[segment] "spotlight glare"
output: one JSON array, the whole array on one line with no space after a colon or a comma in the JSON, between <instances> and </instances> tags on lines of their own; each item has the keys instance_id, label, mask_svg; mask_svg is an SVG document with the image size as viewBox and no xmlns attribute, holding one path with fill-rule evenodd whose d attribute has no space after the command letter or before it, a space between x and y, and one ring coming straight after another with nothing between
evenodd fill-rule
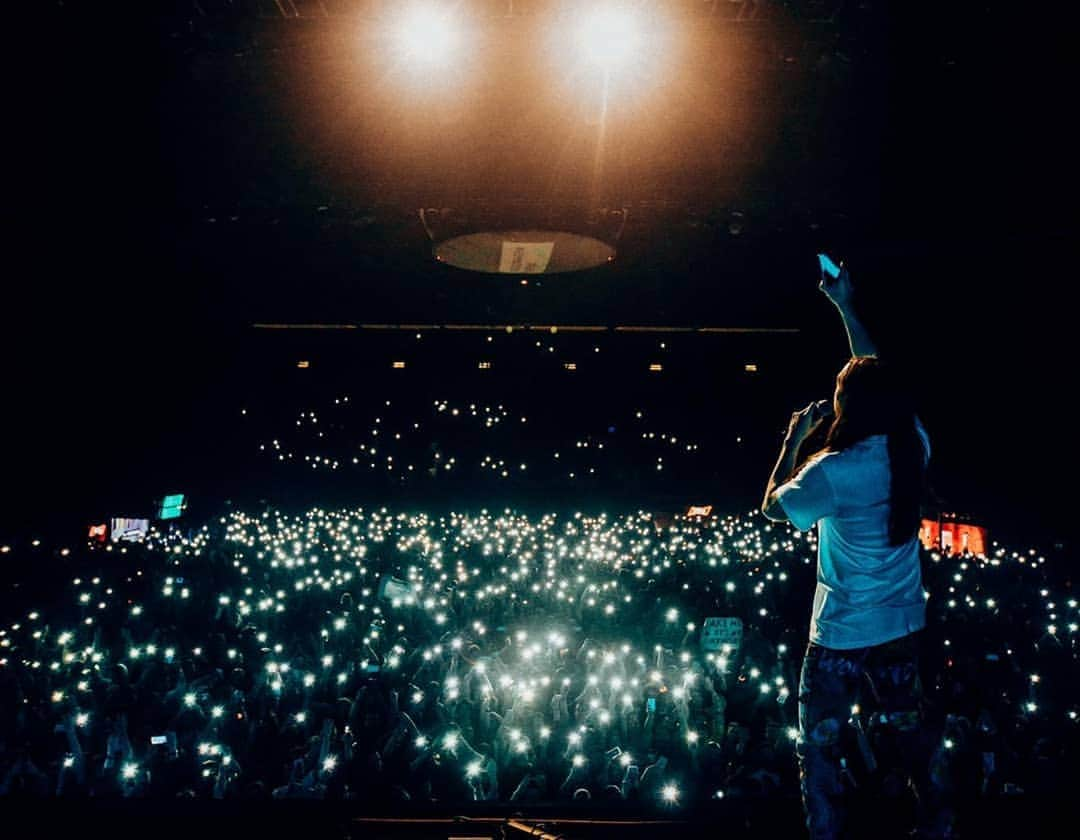
<instances>
[{"instance_id":1,"label":"spotlight glare","mask_svg":"<svg viewBox=\"0 0 1080 840\"><path fill-rule=\"evenodd\" d=\"M461 36L459 31L447 10L440 9L431 3L421 3L415 5L403 15L396 29L396 40L401 53L408 59L434 64L445 60L456 51L460 44Z\"/></svg>"},{"instance_id":2,"label":"spotlight glare","mask_svg":"<svg viewBox=\"0 0 1080 840\"><path fill-rule=\"evenodd\" d=\"M639 21L631 11L614 8L597 10L586 17L579 32L579 43L586 57L593 63L607 70L615 69L626 64L632 55L640 49L642 39Z\"/></svg>"}]
</instances>

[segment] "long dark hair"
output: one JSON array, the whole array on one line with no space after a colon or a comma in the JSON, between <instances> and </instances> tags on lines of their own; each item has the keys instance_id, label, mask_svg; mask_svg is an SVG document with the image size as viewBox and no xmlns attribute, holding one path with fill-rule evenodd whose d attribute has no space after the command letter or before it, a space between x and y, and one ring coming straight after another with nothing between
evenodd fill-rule
<instances>
[{"instance_id":1,"label":"long dark hair","mask_svg":"<svg viewBox=\"0 0 1080 840\"><path fill-rule=\"evenodd\" d=\"M797 463L807 460L804 456L843 451L873 435L886 434L890 468L890 492L889 541L891 545L901 545L912 538L919 529L921 503L926 483L926 466L922 441L916 429L914 399L898 373L888 364L872 355L852 358L837 377L838 415L823 419L807 437L796 458Z\"/></svg>"}]
</instances>

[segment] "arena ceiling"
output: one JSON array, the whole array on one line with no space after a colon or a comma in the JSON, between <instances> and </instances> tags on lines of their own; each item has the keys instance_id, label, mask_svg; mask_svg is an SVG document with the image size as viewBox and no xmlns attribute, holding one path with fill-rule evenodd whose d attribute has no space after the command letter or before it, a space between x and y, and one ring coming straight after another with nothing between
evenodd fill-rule
<instances>
[{"instance_id":1,"label":"arena ceiling","mask_svg":"<svg viewBox=\"0 0 1080 840\"><path fill-rule=\"evenodd\" d=\"M576 3L518 2L509 18L502 2L456 4L472 40L440 65L397 52L390 32L398 4L370 2L205 2L109 18L87 3L54 8L58 67L46 72L61 103L37 96L36 115L47 128L27 151L50 163L43 175L53 189L102 206L130 232L114 260L116 280L124 290L141 288L147 258L174 284L211 297L213 313L230 324L270 321L512 320L533 309L538 321L703 323L730 326L792 326L813 298L813 252L828 249L869 271L904 274L904 291L965 297L952 261L969 262L989 238L999 243L1062 230L1048 206L1050 167L1066 140L1048 132L1037 155L1030 154L1031 121L1053 97L1052 84L1027 85L1040 72L1036 49L1013 41L1012 61L1001 56L1001 39L1016 30L1008 11L971 3L931 10L880 3L646 2L648 31L665 35L610 76L606 95L595 72L572 55ZM502 278L467 277L431 260L432 237L514 227L550 227L618 242L615 263L511 295ZM103 218L89 213L82 224L99 243ZM427 229L417 212L432 210Z\"/></svg>"},{"instance_id":2,"label":"arena ceiling","mask_svg":"<svg viewBox=\"0 0 1080 840\"><path fill-rule=\"evenodd\" d=\"M1066 29L1003 4L734 3L656 2L649 9L675 11L667 48L649 53L611 93L602 120L595 89L576 63L553 61L570 36L547 2L515 3L516 16L479 15L473 48L449 71L424 70L389 53L373 4L346 0L145 4L139 10L79 1L42 4L13 46L26 80L15 88L9 195L19 275L9 286L12 323L3 335L20 406L10 440L37 487L24 504L39 507L55 490L44 466L77 463L88 449L151 429L165 416L188 418L231 387L218 377L250 343L254 323L623 324L799 330L807 346L842 352L833 314L817 292L814 252L827 249L871 280L882 322L902 338L932 402L950 424L959 473L1022 501L1029 486L1057 479L1055 443L1067 429L1063 411L993 408L999 400L1059 393L1067 359L1069 267L1074 264L1071 137L1059 124L1068 107ZM543 227L617 242L618 259L595 271L531 278L463 273L432 260L432 238L506 227ZM97 410L62 441L39 439L57 416L88 403ZM1009 438L1026 442L995 459L987 456Z\"/></svg>"}]
</instances>

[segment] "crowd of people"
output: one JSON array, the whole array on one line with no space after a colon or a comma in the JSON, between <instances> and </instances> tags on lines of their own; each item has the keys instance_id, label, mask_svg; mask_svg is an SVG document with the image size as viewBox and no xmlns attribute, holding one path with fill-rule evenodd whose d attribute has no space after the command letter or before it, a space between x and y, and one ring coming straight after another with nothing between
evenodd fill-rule
<instances>
[{"instance_id":1,"label":"crowd of people","mask_svg":"<svg viewBox=\"0 0 1080 840\"><path fill-rule=\"evenodd\" d=\"M260 458L279 469L321 477L337 471L388 485L421 486L452 482L515 489L540 486L566 491L578 487L627 482L654 487L708 477L713 463L701 457L701 443L685 421L681 430L659 412L605 406L605 420L578 421L576 434L567 430L564 416L535 409L512 412L508 405L442 399L423 403L414 393L375 405L343 395L324 402L322 410L311 409L283 419L258 417L255 410L243 409L245 421L270 427L258 447ZM722 451L728 460L742 442L741 435L731 434L722 445L714 441L713 452Z\"/></svg>"},{"instance_id":2,"label":"crowd of people","mask_svg":"<svg viewBox=\"0 0 1080 840\"><path fill-rule=\"evenodd\" d=\"M33 566L53 577L52 597L24 604L0 626L0 793L9 797L317 798L387 803L491 801L630 800L678 810L710 799L796 794L797 689L814 578L815 536L759 516L521 514L510 510L438 516L363 509L311 510L296 516L271 508L253 513L232 511L200 528L161 524L141 543L95 543L45 560L46 545L6 548L5 562ZM1058 793L1074 781L1080 753L1080 701L1073 695L1080 614L1067 571L1041 555L994 546L990 556L923 554L930 623L922 638L926 704L922 728L931 778L941 799ZM848 782L881 787L901 806L910 794L868 697L851 711Z\"/></svg>"}]
</instances>

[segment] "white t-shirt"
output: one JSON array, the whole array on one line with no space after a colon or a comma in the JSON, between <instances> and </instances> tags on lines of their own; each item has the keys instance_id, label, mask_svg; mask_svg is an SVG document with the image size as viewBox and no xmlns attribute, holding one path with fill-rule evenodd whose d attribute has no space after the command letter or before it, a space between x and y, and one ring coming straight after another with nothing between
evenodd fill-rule
<instances>
[{"instance_id":1,"label":"white t-shirt","mask_svg":"<svg viewBox=\"0 0 1080 840\"><path fill-rule=\"evenodd\" d=\"M875 435L863 440L844 451L817 456L774 492L790 521L802 532L819 523L817 579L810 630L810 641L828 648L843 650L879 645L899 638L925 627L925 596L922 588L918 536L897 547L888 543L890 474L886 435ZM929 460L930 444L924 428L915 420Z\"/></svg>"}]
</instances>

